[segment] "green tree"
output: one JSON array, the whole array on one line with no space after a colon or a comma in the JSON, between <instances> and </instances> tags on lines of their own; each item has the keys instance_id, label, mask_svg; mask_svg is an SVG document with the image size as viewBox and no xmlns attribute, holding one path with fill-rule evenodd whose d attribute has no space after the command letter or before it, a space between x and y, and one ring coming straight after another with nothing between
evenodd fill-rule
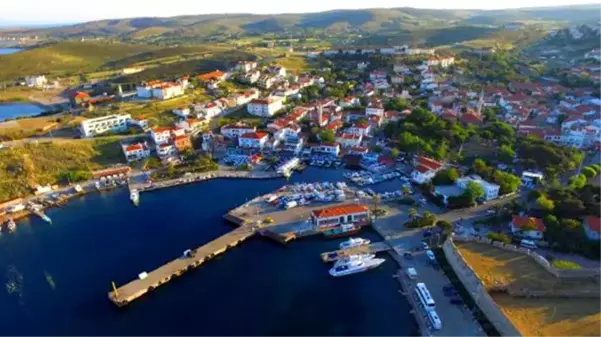
<instances>
[{"instance_id":1,"label":"green tree","mask_svg":"<svg viewBox=\"0 0 601 337\"><path fill-rule=\"evenodd\" d=\"M391 157L396 159L397 158L399 157L400 153L400 151L398 149L394 148L392 150L391 148L390 155Z\"/></svg>"},{"instance_id":2,"label":"green tree","mask_svg":"<svg viewBox=\"0 0 601 337\"><path fill-rule=\"evenodd\" d=\"M436 226L440 228L445 234L450 234L452 230L452 224L449 223L449 222L441 220L440 220L436 222Z\"/></svg>"},{"instance_id":3,"label":"green tree","mask_svg":"<svg viewBox=\"0 0 601 337\"><path fill-rule=\"evenodd\" d=\"M484 196L484 189L477 183L473 181L469 181L466 185L465 194L473 201L474 201Z\"/></svg>"},{"instance_id":4,"label":"green tree","mask_svg":"<svg viewBox=\"0 0 601 337\"><path fill-rule=\"evenodd\" d=\"M333 131L331 130L323 130L319 135L320 140L324 141L325 142L334 142L336 139Z\"/></svg>"},{"instance_id":5,"label":"green tree","mask_svg":"<svg viewBox=\"0 0 601 337\"><path fill-rule=\"evenodd\" d=\"M447 185L454 184L457 180L459 178L459 174L458 171L454 168L450 168L442 170L441 170L436 173L432 181L433 185Z\"/></svg>"},{"instance_id":6,"label":"green tree","mask_svg":"<svg viewBox=\"0 0 601 337\"><path fill-rule=\"evenodd\" d=\"M411 218L415 218L417 214L417 210L415 208L411 208L408 210L408 214Z\"/></svg>"},{"instance_id":7,"label":"green tree","mask_svg":"<svg viewBox=\"0 0 601 337\"><path fill-rule=\"evenodd\" d=\"M508 164L512 163L513 160L515 156L515 151L508 145L502 145L499 149L498 157L500 161L504 162L504 163Z\"/></svg>"},{"instance_id":8,"label":"green tree","mask_svg":"<svg viewBox=\"0 0 601 337\"><path fill-rule=\"evenodd\" d=\"M492 239L490 240L496 241L503 242L501 243L507 244L511 242L511 240L506 234L502 233L489 233L487 236L487 238Z\"/></svg>"},{"instance_id":9,"label":"green tree","mask_svg":"<svg viewBox=\"0 0 601 337\"><path fill-rule=\"evenodd\" d=\"M578 174L578 175L570 177L568 183L569 187L573 188L574 189L578 189L583 188L586 184L587 180L586 176L582 174Z\"/></svg>"},{"instance_id":10,"label":"green tree","mask_svg":"<svg viewBox=\"0 0 601 337\"><path fill-rule=\"evenodd\" d=\"M590 167L587 166L587 167L582 168L581 173L582 174L586 177L589 178L595 177L597 174L597 173L594 168Z\"/></svg>"},{"instance_id":11,"label":"green tree","mask_svg":"<svg viewBox=\"0 0 601 337\"><path fill-rule=\"evenodd\" d=\"M472 165L472 167L473 171L483 177L487 177L490 173L490 169L487 165L485 161L479 158L475 159Z\"/></svg>"},{"instance_id":12,"label":"green tree","mask_svg":"<svg viewBox=\"0 0 601 337\"><path fill-rule=\"evenodd\" d=\"M539 195L541 196L536 199L536 205L541 208L547 211L551 211L553 210L555 206L553 200L549 199L543 194L544 195Z\"/></svg>"}]
</instances>

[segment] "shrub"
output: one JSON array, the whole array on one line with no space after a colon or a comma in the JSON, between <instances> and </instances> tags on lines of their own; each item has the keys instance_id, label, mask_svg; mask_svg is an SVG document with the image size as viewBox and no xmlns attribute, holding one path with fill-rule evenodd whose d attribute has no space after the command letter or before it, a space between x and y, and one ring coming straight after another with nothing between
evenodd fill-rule
<instances>
[{"instance_id":1,"label":"shrub","mask_svg":"<svg viewBox=\"0 0 601 337\"><path fill-rule=\"evenodd\" d=\"M591 178L597 175L598 174L596 170L594 168L587 166L588 167L584 167L581 171L582 174L588 178Z\"/></svg>"},{"instance_id":2,"label":"shrub","mask_svg":"<svg viewBox=\"0 0 601 337\"><path fill-rule=\"evenodd\" d=\"M502 233L489 233L487 236L487 238L492 239L490 240L501 242L505 244L507 244L511 242L511 240L506 234Z\"/></svg>"},{"instance_id":3,"label":"shrub","mask_svg":"<svg viewBox=\"0 0 601 337\"><path fill-rule=\"evenodd\" d=\"M551 262L552 266L558 269L580 269L583 267L582 266L574 262L566 260L562 260L556 259Z\"/></svg>"}]
</instances>

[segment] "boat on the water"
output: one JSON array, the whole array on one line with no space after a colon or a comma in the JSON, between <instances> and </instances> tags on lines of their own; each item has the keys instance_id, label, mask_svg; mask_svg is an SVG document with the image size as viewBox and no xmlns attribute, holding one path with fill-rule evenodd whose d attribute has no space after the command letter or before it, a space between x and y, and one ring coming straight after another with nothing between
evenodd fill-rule
<instances>
[{"instance_id":1,"label":"boat on the water","mask_svg":"<svg viewBox=\"0 0 601 337\"><path fill-rule=\"evenodd\" d=\"M134 189L130 192L130 199L134 204L134 205L138 206L139 204L139 194L138 190Z\"/></svg>"},{"instance_id":2,"label":"boat on the water","mask_svg":"<svg viewBox=\"0 0 601 337\"><path fill-rule=\"evenodd\" d=\"M96 181L94 184L96 189L99 190L101 190L101 185L99 181Z\"/></svg>"},{"instance_id":3,"label":"boat on the water","mask_svg":"<svg viewBox=\"0 0 601 337\"><path fill-rule=\"evenodd\" d=\"M351 261L356 260L367 259L371 259L375 258L375 254L356 254L352 255L346 256L340 258L334 263L334 267L337 266L343 265L348 263Z\"/></svg>"},{"instance_id":4,"label":"boat on the water","mask_svg":"<svg viewBox=\"0 0 601 337\"><path fill-rule=\"evenodd\" d=\"M9 219L6 224L7 224L7 227L10 232L14 232L16 229L16 224L12 218L9 218Z\"/></svg>"},{"instance_id":5,"label":"boat on the water","mask_svg":"<svg viewBox=\"0 0 601 337\"><path fill-rule=\"evenodd\" d=\"M345 225L338 226L334 228L326 230L323 233L325 237L332 238L342 237L355 234L359 232L361 229L361 227L357 225L353 224L343 224Z\"/></svg>"},{"instance_id":6,"label":"boat on the water","mask_svg":"<svg viewBox=\"0 0 601 337\"><path fill-rule=\"evenodd\" d=\"M386 260L379 258L360 258L356 259L352 259L347 262L336 265L329 270L330 276L337 277L349 275L366 271L377 267L381 265Z\"/></svg>"},{"instance_id":7,"label":"boat on the water","mask_svg":"<svg viewBox=\"0 0 601 337\"><path fill-rule=\"evenodd\" d=\"M81 193L83 190L84 189L80 186L82 185L76 184L74 187L75 192L77 193Z\"/></svg>"},{"instance_id":8,"label":"boat on the water","mask_svg":"<svg viewBox=\"0 0 601 337\"><path fill-rule=\"evenodd\" d=\"M361 238L351 238L348 240L343 242L339 244L340 249L346 249L363 245L368 245L370 242L370 240Z\"/></svg>"},{"instance_id":9,"label":"boat on the water","mask_svg":"<svg viewBox=\"0 0 601 337\"><path fill-rule=\"evenodd\" d=\"M45 213L41 212L39 212L39 216L45 221L48 223L52 224L52 222L51 218L46 215Z\"/></svg>"}]
</instances>

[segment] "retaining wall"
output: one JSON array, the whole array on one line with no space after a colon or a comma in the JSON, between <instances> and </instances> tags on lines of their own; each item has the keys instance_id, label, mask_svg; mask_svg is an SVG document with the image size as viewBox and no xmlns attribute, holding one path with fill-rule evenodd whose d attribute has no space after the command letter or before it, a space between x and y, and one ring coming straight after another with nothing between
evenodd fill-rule
<instances>
[{"instance_id":1,"label":"retaining wall","mask_svg":"<svg viewBox=\"0 0 601 337\"><path fill-rule=\"evenodd\" d=\"M477 275L464 260L462 256L455 246L452 239L448 239L442 247L447 260L466 289L471 295L474 301L488 319L502 336L522 336L512 323L501 310L496 303L488 293L486 289Z\"/></svg>"}]
</instances>

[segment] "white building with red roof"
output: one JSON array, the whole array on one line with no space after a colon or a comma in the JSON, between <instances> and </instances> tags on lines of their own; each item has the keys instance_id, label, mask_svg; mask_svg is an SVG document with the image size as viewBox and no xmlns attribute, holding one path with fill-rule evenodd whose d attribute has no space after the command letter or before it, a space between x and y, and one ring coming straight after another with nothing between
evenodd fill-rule
<instances>
[{"instance_id":1,"label":"white building with red roof","mask_svg":"<svg viewBox=\"0 0 601 337\"><path fill-rule=\"evenodd\" d=\"M130 162L136 161L147 157L150 155L150 151L147 145L142 142L131 144L122 144L122 150L124 154L127 161Z\"/></svg>"},{"instance_id":2,"label":"white building with red roof","mask_svg":"<svg viewBox=\"0 0 601 337\"><path fill-rule=\"evenodd\" d=\"M337 142L344 148L350 148L360 146L363 136L359 134L344 133L337 137Z\"/></svg>"},{"instance_id":3,"label":"white building with red roof","mask_svg":"<svg viewBox=\"0 0 601 337\"><path fill-rule=\"evenodd\" d=\"M442 168L443 164L433 159L427 157L419 156L413 160L414 170L411 175L412 180L419 184L423 184L428 182L432 180L436 173Z\"/></svg>"},{"instance_id":4,"label":"white building with red roof","mask_svg":"<svg viewBox=\"0 0 601 337\"><path fill-rule=\"evenodd\" d=\"M324 230L344 224L361 223L369 221L369 208L367 205L359 204L351 204L347 205L342 205L313 210L311 214L311 222L313 223L317 230Z\"/></svg>"},{"instance_id":5,"label":"white building with red roof","mask_svg":"<svg viewBox=\"0 0 601 337\"><path fill-rule=\"evenodd\" d=\"M247 106L247 111L252 115L263 117L270 117L272 116L283 108L282 99L269 98L271 99L254 99L249 102Z\"/></svg>"},{"instance_id":6,"label":"white building with red roof","mask_svg":"<svg viewBox=\"0 0 601 337\"><path fill-rule=\"evenodd\" d=\"M347 133L355 135L364 136L368 136L370 133L372 128L369 122L360 121L355 123L352 126L347 129L346 130ZM376 117L378 116L373 116Z\"/></svg>"},{"instance_id":7,"label":"white building with red roof","mask_svg":"<svg viewBox=\"0 0 601 337\"><path fill-rule=\"evenodd\" d=\"M169 142L171 138L172 132L172 131L176 129L172 127L156 127L152 129L151 128L150 135L155 144L159 145L160 144L165 144Z\"/></svg>"},{"instance_id":8,"label":"white building with red roof","mask_svg":"<svg viewBox=\"0 0 601 337\"><path fill-rule=\"evenodd\" d=\"M325 143L311 145L311 151L317 153L335 155L333 156L338 156L340 152L340 144L335 142L323 142Z\"/></svg>"},{"instance_id":9,"label":"white building with red roof","mask_svg":"<svg viewBox=\"0 0 601 337\"><path fill-rule=\"evenodd\" d=\"M176 148L173 144L168 143L162 144L161 144L156 147L157 154L160 158L164 158L176 155L178 153Z\"/></svg>"},{"instance_id":10,"label":"white building with red roof","mask_svg":"<svg viewBox=\"0 0 601 337\"><path fill-rule=\"evenodd\" d=\"M221 134L226 138L230 139L234 139L239 137L244 134L251 132L255 132L256 131L256 127L252 127L246 124L240 122L238 123L225 125L221 127Z\"/></svg>"},{"instance_id":11,"label":"white building with red roof","mask_svg":"<svg viewBox=\"0 0 601 337\"><path fill-rule=\"evenodd\" d=\"M267 143L269 139L269 134L262 132L248 132L238 137L238 146L245 148L252 148L262 150Z\"/></svg>"},{"instance_id":12,"label":"white building with red roof","mask_svg":"<svg viewBox=\"0 0 601 337\"><path fill-rule=\"evenodd\" d=\"M166 82L168 83L163 83L157 86L152 88L152 97L162 100L166 100L175 97L180 96L184 94L184 88L182 84L171 82Z\"/></svg>"},{"instance_id":13,"label":"white building with red roof","mask_svg":"<svg viewBox=\"0 0 601 337\"><path fill-rule=\"evenodd\" d=\"M512 220L509 225L512 234L532 239L542 239L545 228L543 221L539 218L523 216L513 215Z\"/></svg>"},{"instance_id":14,"label":"white building with red roof","mask_svg":"<svg viewBox=\"0 0 601 337\"><path fill-rule=\"evenodd\" d=\"M355 107L360 105L360 101L359 98L350 96L348 96L339 100L338 106L339 106L342 108L346 108Z\"/></svg>"},{"instance_id":15,"label":"white building with red roof","mask_svg":"<svg viewBox=\"0 0 601 337\"><path fill-rule=\"evenodd\" d=\"M374 115L382 117L384 114L384 108L383 104L380 100L376 99L374 99L369 102L367 107L365 111L366 116Z\"/></svg>"}]
</instances>

